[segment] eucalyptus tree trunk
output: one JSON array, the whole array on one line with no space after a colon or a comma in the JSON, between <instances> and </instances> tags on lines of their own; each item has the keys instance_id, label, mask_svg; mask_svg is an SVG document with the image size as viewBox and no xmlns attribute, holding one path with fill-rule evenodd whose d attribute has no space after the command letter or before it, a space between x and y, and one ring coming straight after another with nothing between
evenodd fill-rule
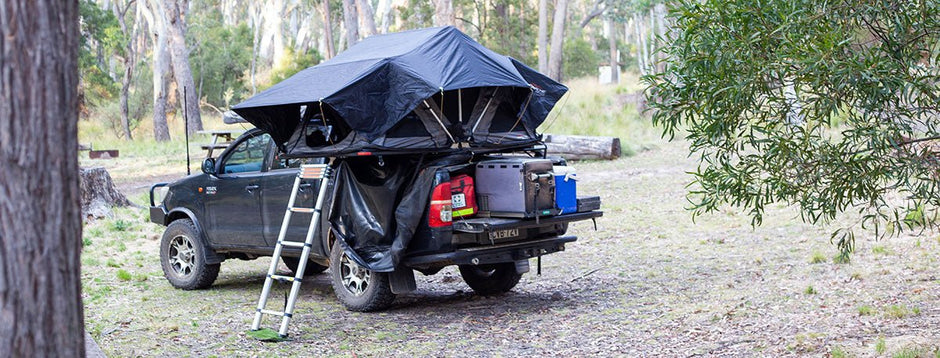
<instances>
[{"instance_id":1,"label":"eucalyptus tree trunk","mask_svg":"<svg viewBox=\"0 0 940 358\"><path fill-rule=\"evenodd\" d=\"M85 357L83 311L80 280L81 222L79 203L78 155L77 151L79 14L77 1L45 0L7 0L0 3L0 62L3 74L0 78L0 175L0 308L0 357Z\"/></svg>"},{"instance_id":2,"label":"eucalyptus tree trunk","mask_svg":"<svg viewBox=\"0 0 940 358\"><path fill-rule=\"evenodd\" d=\"M608 30L609 53L611 72L611 82L615 84L619 83L619 70L617 40L617 36L618 29L612 18L607 18L606 23Z\"/></svg>"},{"instance_id":3,"label":"eucalyptus tree trunk","mask_svg":"<svg viewBox=\"0 0 940 358\"><path fill-rule=\"evenodd\" d=\"M335 56L334 40L333 36L332 27L331 15L330 0L321 0L322 11L324 23L323 27L326 46L326 54L325 58L329 59Z\"/></svg>"},{"instance_id":4,"label":"eucalyptus tree trunk","mask_svg":"<svg viewBox=\"0 0 940 358\"><path fill-rule=\"evenodd\" d=\"M453 2L452 0L434 0L435 8L435 13L433 21L435 26L455 26L455 20Z\"/></svg>"},{"instance_id":5,"label":"eucalyptus tree trunk","mask_svg":"<svg viewBox=\"0 0 940 358\"><path fill-rule=\"evenodd\" d=\"M378 7L378 14L380 21L379 25L381 33L388 33L391 21L391 6L392 0L379 0Z\"/></svg>"},{"instance_id":6,"label":"eucalyptus tree trunk","mask_svg":"<svg viewBox=\"0 0 940 358\"><path fill-rule=\"evenodd\" d=\"M176 81L179 98L185 98L185 109L188 119L186 131L191 134L203 128L199 107L199 101L189 62L189 51L185 44L186 25L183 16L185 7L180 4L179 0L163 0L165 17L167 24L168 43L171 56L173 70Z\"/></svg>"},{"instance_id":7,"label":"eucalyptus tree trunk","mask_svg":"<svg viewBox=\"0 0 940 358\"><path fill-rule=\"evenodd\" d=\"M567 0L556 0L553 22L553 27L551 37L551 44L548 68L548 76L557 81L561 81L563 76L563 53L564 31L566 26L567 12Z\"/></svg>"},{"instance_id":8,"label":"eucalyptus tree trunk","mask_svg":"<svg viewBox=\"0 0 940 358\"><path fill-rule=\"evenodd\" d=\"M360 25L363 31L362 36L364 38L378 33L375 22L374 17L374 12L369 0L359 0L357 5L359 10Z\"/></svg>"},{"instance_id":9,"label":"eucalyptus tree trunk","mask_svg":"<svg viewBox=\"0 0 940 358\"><path fill-rule=\"evenodd\" d=\"M166 27L160 16L159 6L155 0L149 0L141 4L146 5L140 7L141 13L149 25L153 47L152 54L153 110L152 114L154 137L156 141L170 141L170 136L166 117L167 97L167 85L169 81L169 54L167 50Z\"/></svg>"},{"instance_id":10,"label":"eucalyptus tree trunk","mask_svg":"<svg viewBox=\"0 0 940 358\"><path fill-rule=\"evenodd\" d=\"M358 14L355 2L357 0L342 0L344 19L344 24L346 31L346 48L353 46L359 40L358 23Z\"/></svg>"},{"instance_id":11,"label":"eucalyptus tree trunk","mask_svg":"<svg viewBox=\"0 0 940 358\"><path fill-rule=\"evenodd\" d=\"M138 25L134 24L133 30L129 31L128 27L125 20L125 16L132 3L126 3L122 10L118 1L113 4L112 10L119 23L121 29L126 38L125 51L122 61L124 65L124 74L122 78L122 83L120 97L120 106L122 127L124 134L126 140L133 140L130 128L129 108L128 104L129 92L132 77L136 63L136 51L135 44ZM136 0L133 3L136 7Z\"/></svg>"},{"instance_id":12,"label":"eucalyptus tree trunk","mask_svg":"<svg viewBox=\"0 0 940 358\"><path fill-rule=\"evenodd\" d=\"M539 0L538 19L538 33L537 37L538 59L538 71L542 73L547 73L548 69L548 0Z\"/></svg>"}]
</instances>

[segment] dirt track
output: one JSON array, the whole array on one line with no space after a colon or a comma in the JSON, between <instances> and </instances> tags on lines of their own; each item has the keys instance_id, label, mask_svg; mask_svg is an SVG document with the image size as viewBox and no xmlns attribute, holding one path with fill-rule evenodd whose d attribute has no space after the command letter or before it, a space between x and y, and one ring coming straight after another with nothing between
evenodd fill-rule
<instances>
[{"instance_id":1,"label":"dirt track","mask_svg":"<svg viewBox=\"0 0 940 358\"><path fill-rule=\"evenodd\" d=\"M794 211L781 207L770 208L763 226L753 231L747 217L730 211L701 217L694 224L685 206L686 171L695 168L682 143L671 143L620 161L578 164L581 194L601 194L606 212L595 233L590 222L573 225L572 232L581 238L562 253L543 258L543 275L535 276L535 264L514 291L502 297L486 298L473 294L452 267L430 278L419 275L418 291L400 297L390 311L364 314L344 311L333 297L327 273L305 283L291 327L291 342L262 344L245 337L268 260L224 262L218 283L207 291L186 292L172 289L161 276L155 238L162 228L142 223L147 214L133 210L119 213L116 219L90 223L85 234L92 242L83 256L87 327L109 356L486 356L821 356L836 350L856 356L890 355L904 349L940 349L940 243L935 232L874 242L861 233L851 264L833 264L836 249L827 241L833 228L803 225ZM131 227L114 233L117 220L135 222ZM118 269L131 274L129 281L116 278Z\"/></svg>"}]
</instances>

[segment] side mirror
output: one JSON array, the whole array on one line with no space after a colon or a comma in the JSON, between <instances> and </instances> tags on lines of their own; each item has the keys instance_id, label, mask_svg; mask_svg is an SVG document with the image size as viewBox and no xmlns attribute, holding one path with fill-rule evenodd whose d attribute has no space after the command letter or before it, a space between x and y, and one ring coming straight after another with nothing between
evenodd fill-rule
<instances>
[{"instance_id":1,"label":"side mirror","mask_svg":"<svg viewBox=\"0 0 940 358\"><path fill-rule=\"evenodd\" d=\"M205 174L209 174L212 175L216 174L216 163L215 158L210 158L205 159L202 164L202 170Z\"/></svg>"}]
</instances>

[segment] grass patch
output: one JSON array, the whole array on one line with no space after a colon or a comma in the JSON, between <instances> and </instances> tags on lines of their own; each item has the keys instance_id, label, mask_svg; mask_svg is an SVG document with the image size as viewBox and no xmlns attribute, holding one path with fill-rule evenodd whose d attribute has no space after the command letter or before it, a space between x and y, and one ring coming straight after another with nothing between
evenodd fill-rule
<instances>
[{"instance_id":1,"label":"grass patch","mask_svg":"<svg viewBox=\"0 0 940 358\"><path fill-rule=\"evenodd\" d=\"M867 305L863 305L863 306L858 307L858 312L859 316L869 316L874 314L876 310L872 307Z\"/></svg>"},{"instance_id":2,"label":"grass patch","mask_svg":"<svg viewBox=\"0 0 940 358\"><path fill-rule=\"evenodd\" d=\"M812 264L816 264L823 263L827 261L827 258L821 252L815 251L814 251L810 259L810 263Z\"/></svg>"},{"instance_id":3,"label":"grass patch","mask_svg":"<svg viewBox=\"0 0 940 358\"><path fill-rule=\"evenodd\" d=\"M884 337L879 337L875 345L875 350L877 354L884 354L886 351L886 343Z\"/></svg>"},{"instance_id":4,"label":"grass patch","mask_svg":"<svg viewBox=\"0 0 940 358\"><path fill-rule=\"evenodd\" d=\"M123 269L121 269L117 271L116 276L120 281L130 281L133 277L129 272Z\"/></svg>"},{"instance_id":5,"label":"grass patch","mask_svg":"<svg viewBox=\"0 0 940 358\"><path fill-rule=\"evenodd\" d=\"M111 258L110 257L106 263L106 266L109 267L116 268L120 268L121 266L115 259Z\"/></svg>"},{"instance_id":6,"label":"grass patch","mask_svg":"<svg viewBox=\"0 0 940 358\"><path fill-rule=\"evenodd\" d=\"M912 316L920 315L921 311L919 307L909 307L902 305L891 305L886 307L884 311L885 315L890 318L900 319Z\"/></svg>"},{"instance_id":7,"label":"grass patch","mask_svg":"<svg viewBox=\"0 0 940 358\"><path fill-rule=\"evenodd\" d=\"M849 255L844 253L841 253L836 255L832 258L832 262L835 264L848 264L852 261Z\"/></svg>"},{"instance_id":8,"label":"grass patch","mask_svg":"<svg viewBox=\"0 0 940 358\"><path fill-rule=\"evenodd\" d=\"M830 356L833 358L848 358L849 356L847 352L840 346L833 346L830 351Z\"/></svg>"},{"instance_id":9,"label":"grass patch","mask_svg":"<svg viewBox=\"0 0 940 358\"><path fill-rule=\"evenodd\" d=\"M811 285L810 285L804 290L804 294L809 295L813 295L818 294L818 291Z\"/></svg>"},{"instance_id":10,"label":"grass patch","mask_svg":"<svg viewBox=\"0 0 940 358\"><path fill-rule=\"evenodd\" d=\"M891 253L890 252L885 246L881 245L877 245L873 247L872 248L872 253L878 255L888 255Z\"/></svg>"},{"instance_id":11,"label":"grass patch","mask_svg":"<svg viewBox=\"0 0 940 358\"><path fill-rule=\"evenodd\" d=\"M917 347L905 347L899 351L892 354L892 358L921 358L940 357L940 349L933 349Z\"/></svg>"}]
</instances>

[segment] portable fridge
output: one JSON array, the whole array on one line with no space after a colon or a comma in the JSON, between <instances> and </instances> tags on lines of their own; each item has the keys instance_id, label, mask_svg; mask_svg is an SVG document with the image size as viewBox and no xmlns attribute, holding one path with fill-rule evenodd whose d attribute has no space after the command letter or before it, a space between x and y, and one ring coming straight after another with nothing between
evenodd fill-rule
<instances>
[{"instance_id":1,"label":"portable fridge","mask_svg":"<svg viewBox=\"0 0 940 358\"><path fill-rule=\"evenodd\" d=\"M553 166L553 172L555 179L555 202L560 214L568 214L578 212L577 199L577 183L576 172L574 168L569 166Z\"/></svg>"},{"instance_id":2,"label":"portable fridge","mask_svg":"<svg viewBox=\"0 0 940 358\"><path fill-rule=\"evenodd\" d=\"M538 216L548 216L558 214L555 205L555 178L552 172L552 161L545 159L523 158L507 158L481 162L476 165L475 172L475 186L477 197L477 202L481 216L525 218L530 218Z\"/></svg>"}]
</instances>

